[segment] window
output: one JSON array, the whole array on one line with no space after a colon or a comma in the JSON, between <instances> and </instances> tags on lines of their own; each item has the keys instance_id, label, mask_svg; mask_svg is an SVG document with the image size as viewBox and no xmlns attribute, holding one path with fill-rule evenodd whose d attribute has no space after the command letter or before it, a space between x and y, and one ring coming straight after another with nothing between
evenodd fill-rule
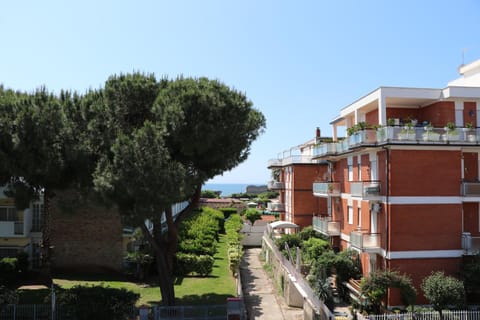
<instances>
[{"instance_id":1,"label":"window","mask_svg":"<svg viewBox=\"0 0 480 320\"><path fill-rule=\"evenodd\" d=\"M40 232L42 227L43 208L43 204L38 203L34 203L36 204L33 204L33 209L32 228L31 232Z\"/></svg>"},{"instance_id":2,"label":"window","mask_svg":"<svg viewBox=\"0 0 480 320\"><path fill-rule=\"evenodd\" d=\"M348 222L349 224L353 224L353 208L352 206L348 206Z\"/></svg>"},{"instance_id":3,"label":"window","mask_svg":"<svg viewBox=\"0 0 480 320\"><path fill-rule=\"evenodd\" d=\"M0 207L0 221L17 221L21 220L19 218L15 207Z\"/></svg>"},{"instance_id":4,"label":"window","mask_svg":"<svg viewBox=\"0 0 480 320\"><path fill-rule=\"evenodd\" d=\"M357 158L358 177L358 181L362 181L362 169L361 162L361 158L360 154Z\"/></svg>"}]
</instances>

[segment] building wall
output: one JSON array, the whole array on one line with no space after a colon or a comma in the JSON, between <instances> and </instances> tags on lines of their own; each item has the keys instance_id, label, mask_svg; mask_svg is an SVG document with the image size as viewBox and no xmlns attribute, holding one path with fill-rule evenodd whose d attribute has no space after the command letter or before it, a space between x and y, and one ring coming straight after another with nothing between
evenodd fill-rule
<instances>
[{"instance_id":1,"label":"building wall","mask_svg":"<svg viewBox=\"0 0 480 320\"><path fill-rule=\"evenodd\" d=\"M470 232L473 237L477 237L480 236L480 221L479 202L474 202L472 203L463 203L463 216L464 232Z\"/></svg>"},{"instance_id":2,"label":"building wall","mask_svg":"<svg viewBox=\"0 0 480 320\"><path fill-rule=\"evenodd\" d=\"M390 155L390 196L459 196L461 177L461 152L453 150L391 150Z\"/></svg>"},{"instance_id":3,"label":"building wall","mask_svg":"<svg viewBox=\"0 0 480 320\"><path fill-rule=\"evenodd\" d=\"M461 204L409 204L407 205L394 205L390 206L389 215L390 237L389 246L388 250L395 251L436 250L461 250L462 220L462 208Z\"/></svg>"},{"instance_id":4,"label":"building wall","mask_svg":"<svg viewBox=\"0 0 480 320\"><path fill-rule=\"evenodd\" d=\"M375 109L365 114L365 122L371 125L375 125L378 124L378 109Z\"/></svg>"},{"instance_id":5,"label":"building wall","mask_svg":"<svg viewBox=\"0 0 480 320\"><path fill-rule=\"evenodd\" d=\"M464 177L465 181L474 181L478 180L479 177L478 172L478 152L463 152L462 157L463 157L464 167Z\"/></svg>"},{"instance_id":6,"label":"building wall","mask_svg":"<svg viewBox=\"0 0 480 320\"><path fill-rule=\"evenodd\" d=\"M51 218L50 239L50 244L53 248L52 252L52 268L57 269L72 269L84 272L96 272L106 270L120 271L122 266L123 250L122 223L118 212L112 208L106 208L81 199L72 192L55 191L56 196L49 201Z\"/></svg>"},{"instance_id":7,"label":"building wall","mask_svg":"<svg viewBox=\"0 0 480 320\"><path fill-rule=\"evenodd\" d=\"M427 121L431 123L435 127L441 127L445 126L449 122L455 122L455 105L453 101L439 101L427 106L420 109L418 120L421 121Z\"/></svg>"}]
</instances>

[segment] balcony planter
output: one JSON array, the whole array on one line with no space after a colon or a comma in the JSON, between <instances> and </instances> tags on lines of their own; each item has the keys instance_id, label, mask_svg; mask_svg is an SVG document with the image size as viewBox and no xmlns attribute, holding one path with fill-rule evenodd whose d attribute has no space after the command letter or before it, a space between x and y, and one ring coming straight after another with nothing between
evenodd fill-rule
<instances>
[{"instance_id":1,"label":"balcony planter","mask_svg":"<svg viewBox=\"0 0 480 320\"><path fill-rule=\"evenodd\" d=\"M425 131L427 132L423 133L422 137L424 141L440 141L440 134L432 131Z\"/></svg>"},{"instance_id":2,"label":"balcony planter","mask_svg":"<svg viewBox=\"0 0 480 320\"><path fill-rule=\"evenodd\" d=\"M413 124L406 124L408 125L404 126L398 135L398 139L401 140L414 140L416 139L416 135L415 130L412 125Z\"/></svg>"}]
</instances>

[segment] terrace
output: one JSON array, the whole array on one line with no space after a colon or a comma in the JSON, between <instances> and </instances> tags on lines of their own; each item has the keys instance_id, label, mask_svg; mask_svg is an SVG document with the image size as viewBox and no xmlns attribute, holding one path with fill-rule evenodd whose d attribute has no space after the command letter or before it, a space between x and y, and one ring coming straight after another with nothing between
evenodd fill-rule
<instances>
[{"instance_id":1,"label":"terrace","mask_svg":"<svg viewBox=\"0 0 480 320\"><path fill-rule=\"evenodd\" d=\"M338 155L352 151L360 147L382 146L389 144L414 145L480 145L480 131L476 128L435 128L428 126L423 127L406 125L404 126L391 126L381 127L377 129L364 129L356 132L344 139L336 142L316 145L313 150L313 158Z\"/></svg>"}]
</instances>

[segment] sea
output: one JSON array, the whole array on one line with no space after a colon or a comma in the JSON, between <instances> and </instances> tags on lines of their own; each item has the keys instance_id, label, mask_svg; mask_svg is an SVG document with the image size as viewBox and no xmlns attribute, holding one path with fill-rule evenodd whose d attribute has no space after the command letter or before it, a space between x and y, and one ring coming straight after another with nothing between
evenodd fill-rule
<instances>
[{"instance_id":1,"label":"sea","mask_svg":"<svg viewBox=\"0 0 480 320\"><path fill-rule=\"evenodd\" d=\"M202 190L222 191L221 192L221 197L227 197L234 193L245 193L246 191L246 187L250 185L257 185L255 184L222 184L208 183L203 185Z\"/></svg>"}]
</instances>

